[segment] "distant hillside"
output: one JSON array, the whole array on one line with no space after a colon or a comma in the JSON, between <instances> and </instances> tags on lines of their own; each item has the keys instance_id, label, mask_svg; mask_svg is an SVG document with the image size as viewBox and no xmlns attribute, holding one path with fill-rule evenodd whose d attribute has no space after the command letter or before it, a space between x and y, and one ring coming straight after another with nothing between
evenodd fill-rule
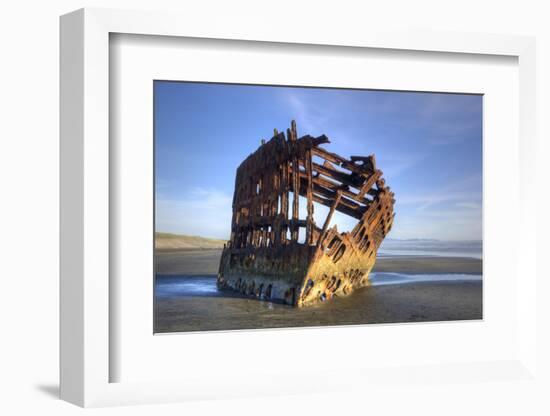
<instances>
[{"instance_id":1,"label":"distant hillside","mask_svg":"<svg viewBox=\"0 0 550 416\"><path fill-rule=\"evenodd\" d=\"M155 233L155 248L158 249L222 249L225 242L227 241L222 240L193 236L182 235L167 233Z\"/></svg>"}]
</instances>

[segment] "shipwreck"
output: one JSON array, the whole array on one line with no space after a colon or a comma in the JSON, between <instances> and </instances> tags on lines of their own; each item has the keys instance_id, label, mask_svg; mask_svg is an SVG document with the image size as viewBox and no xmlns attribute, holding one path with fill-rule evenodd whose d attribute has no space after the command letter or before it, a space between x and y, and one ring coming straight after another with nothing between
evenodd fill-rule
<instances>
[{"instance_id":1,"label":"shipwreck","mask_svg":"<svg viewBox=\"0 0 550 416\"><path fill-rule=\"evenodd\" d=\"M232 207L233 211L230 240L225 244L221 257L217 283L219 288L237 291L246 296L297 306L305 306L350 293L355 289L369 284L369 274L375 264L378 247L391 229L394 218L393 207L395 202L394 195L382 177L382 171L377 168L374 156L352 156L347 159L320 146L331 142L327 136L312 137L308 135L298 138L296 124L293 120L286 134L276 131L269 141L262 140L261 146L244 160L237 169ZM330 224L336 210L358 221L350 232L338 232L337 226ZM314 219L315 203L328 207L328 213L322 224L317 224ZM302 208L305 218L300 218L300 198L307 209Z\"/></svg>"}]
</instances>

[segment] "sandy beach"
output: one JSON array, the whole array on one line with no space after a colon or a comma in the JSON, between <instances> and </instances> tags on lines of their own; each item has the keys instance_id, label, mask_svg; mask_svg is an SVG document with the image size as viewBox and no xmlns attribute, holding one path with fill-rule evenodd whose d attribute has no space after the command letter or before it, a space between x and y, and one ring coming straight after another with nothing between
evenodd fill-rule
<instances>
[{"instance_id":1,"label":"sandy beach","mask_svg":"<svg viewBox=\"0 0 550 416\"><path fill-rule=\"evenodd\" d=\"M164 249L155 251L155 259L156 275L217 275L218 271L220 258L222 251L221 249Z\"/></svg>"},{"instance_id":2,"label":"sandy beach","mask_svg":"<svg viewBox=\"0 0 550 416\"><path fill-rule=\"evenodd\" d=\"M373 286L360 289L348 296L306 308L294 308L289 306L230 296L201 296L178 298L162 298L156 305L155 332L173 332L292 327L409 322L419 322L482 319L482 297L481 282L450 282L424 283L400 285Z\"/></svg>"},{"instance_id":3,"label":"sandy beach","mask_svg":"<svg viewBox=\"0 0 550 416\"><path fill-rule=\"evenodd\" d=\"M236 294L216 291L215 280L221 250L160 250L156 252L157 292L155 307L155 333L266 328L300 327L409 322L420 322L482 319L482 283L480 279L472 281L462 280L451 281L417 282L402 284L374 285L357 290L348 296L336 298L328 302L305 308L298 308L240 297ZM431 274L481 275L482 263L481 259L453 257L401 256L378 259L375 269L377 273L403 273L413 275ZM174 292L170 291L172 287L179 288ZM180 289L187 286L192 289Z\"/></svg>"},{"instance_id":4,"label":"sandy beach","mask_svg":"<svg viewBox=\"0 0 550 416\"><path fill-rule=\"evenodd\" d=\"M398 257L382 257L377 259L374 272L412 273L416 274L429 273L455 273L482 274L482 263L480 259L461 257L419 256L400 256ZM217 275L220 257L222 250L218 249L165 249L156 251L156 273L160 275Z\"/></svg>"}]
</instances>

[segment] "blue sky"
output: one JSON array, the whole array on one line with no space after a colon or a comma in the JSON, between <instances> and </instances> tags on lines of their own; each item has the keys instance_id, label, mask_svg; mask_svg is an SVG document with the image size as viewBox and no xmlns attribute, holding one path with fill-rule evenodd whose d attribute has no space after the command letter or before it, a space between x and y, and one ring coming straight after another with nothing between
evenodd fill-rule
<instances>
[{"instance_id":1,"label":"blue sky","mask_svg":"<svg viewBox=\"0 0 550 416\"><path fill-rule=\"evenodd\" d=\"M482 231L481 220L482 189L482 96L475 95L256 86L155 81L155 146L156 230L160 231L227 239L230 231L231 206L236 168L244 158L258 148L261 139L270 139L274 128L284 132L292 119L296 119L299 136L326 134L332 141L324 147L343 156L375 154L378 165L396 196L394 227L388 237L399 239L424 238L447 240L480 240ZM333 219L341 232L353 227L353 220L339 214ZM325 214L324 207L317 207L315 215L320 217Z\"/></svg>"}]
</instances>

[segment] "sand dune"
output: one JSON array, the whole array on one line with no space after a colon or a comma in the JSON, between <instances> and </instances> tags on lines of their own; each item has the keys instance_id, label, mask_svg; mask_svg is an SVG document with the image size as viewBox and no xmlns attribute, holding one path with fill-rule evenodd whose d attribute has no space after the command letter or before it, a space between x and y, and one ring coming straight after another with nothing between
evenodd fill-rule
<instances>
[{"instance_id":1,"label":"sand dune","mask_svg":"<svg viewBox=\"0 0 550 416\"><path fill-rule=\"evenodd\" d=\"M155 248L158 250L171 250L194 249L222 249L225 242L227 241L196 236L192 236L166 233L159 233L161 232L155 234Z\"/></svg>"}]
</instances>

